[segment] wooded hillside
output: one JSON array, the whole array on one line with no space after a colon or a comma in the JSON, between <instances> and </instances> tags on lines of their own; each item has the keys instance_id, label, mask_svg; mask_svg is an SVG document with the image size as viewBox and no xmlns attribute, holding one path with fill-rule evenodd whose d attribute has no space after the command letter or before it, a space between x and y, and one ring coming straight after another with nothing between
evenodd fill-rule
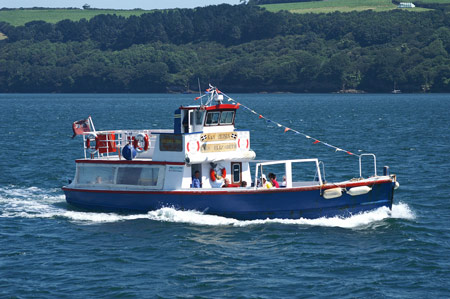
<instances>
[{"instance_id":1,"label":"wooded hillside","mask_svg":"<svg viewBox=\"0 0 450 299\"><path fill-rule=\"evenodd\" d=\"M0 92L152 92L185 91L191 86L196 89L198 77L204 83L210 82L230 92L281 91L302 92L331 92L350 88L374 92L390 92L395 87L408 92L430 91L435 92L450 92L450 17L443 10L417 13L397 10L386 12L362 12L319 14L293 14L286 12L271 13L255 6L239 5L220 5L201 8L160 11L127 18L113 15L98 15L89 20L72 21L66 20L53 24L40 21L30 22L23 26L12 26L7 23L0 23L0 31L9 38L0 41Z\"/></svg>"}]
</instances>

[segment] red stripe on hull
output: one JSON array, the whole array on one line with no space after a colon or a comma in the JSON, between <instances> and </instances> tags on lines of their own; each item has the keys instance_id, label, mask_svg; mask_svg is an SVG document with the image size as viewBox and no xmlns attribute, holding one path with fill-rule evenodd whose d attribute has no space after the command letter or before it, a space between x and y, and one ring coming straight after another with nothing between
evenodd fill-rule
<instances>
[{"instance_id":1,"label":"red stripe on hull","mask_svg":"<svg viewBox=\"0 0 450 299\"><path fill-rule=\"evenodd\" d=\"M98 193L108 193L131 194L199 194L211 195L220 194L244 194L267 193L301 192L304 191L321 190L319 189L325 190L334 188L339 187L344 188L348 188L360 186L370 186L387 183L392 183L392 180L378 180L380 181L366 182L358 182L343 184L336 184L321 186L290 188L257 189L243 190L238 191L230 190L220 190L202 191L198 190L186 191L143 191L121 190L102 190L82 189L78 189L63 187L62 190L67 191L83 192Z\"/></svg>"}]
</instances>

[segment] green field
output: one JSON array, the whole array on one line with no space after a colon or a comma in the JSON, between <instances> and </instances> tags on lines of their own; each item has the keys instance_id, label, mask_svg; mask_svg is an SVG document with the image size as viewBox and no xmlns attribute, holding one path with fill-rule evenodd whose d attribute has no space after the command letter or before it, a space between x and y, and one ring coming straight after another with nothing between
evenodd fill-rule
<instances>
[{"instance_id":1,"label":"green field","mask_svg":"<svg viewBox=\"0 0 450 299\"><path fill-rule=\"evenodd\" d=\"M276 12L282 10L287 10L294 13L328 13L338 11L343 12L368 10L381 11L386 11L396 9L398 5L394 5L390 0L329 0L325 1L303 2L262 5L260 6L265 8L269 11ZM428 9L420 8L404 9L404 10L419 11L424 11ZM444 0L436 0L440 2Z\"/></svg>"},{"instance_id":2,"label":"green field","mask_svg":"<svg viewBox=\"0 0 450 299\"><path fill-rule=\"evenodd\" d=\"M450 0L418 0L417 2L421 3L434 4L450 4ZM407 1L401 1L404 2L409 2ZM415 3L415 1L412 2Z\"/></svg>"},{"instance_id":3,"label":"green field","mask_svg":"<svg viewBox=\"0 0 450 299\"><path fill-rule=\"evenodd\" d=\"M61 9L37 10L26 9L22 10L4 10L0 11L0 21L7 22L15 26L23 25L28 22L38 20L42 20L51 23L55 23L62 20L67 19L74 21L79 20L83 18L88 19L100 14L115 14L121 16L128 17L132 15L139 15L150 12L149 10L122 10L94 9L89 10L69 9Z\"/></svg>"}]
</instances>

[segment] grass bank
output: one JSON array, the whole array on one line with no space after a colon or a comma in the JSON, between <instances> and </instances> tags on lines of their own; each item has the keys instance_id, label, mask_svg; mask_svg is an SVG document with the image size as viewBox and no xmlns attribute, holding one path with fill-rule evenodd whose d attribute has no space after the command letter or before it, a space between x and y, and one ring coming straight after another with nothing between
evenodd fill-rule
<instances>
[{"instance_id":1,"label":"grass bank","mask_svg":"<svg viewBox=\"0 0 450 299\"><path fill-rule=\"evenodd\" d=\"M292 3L286 3L262 5L260 6L265 8L269 11L276 12L282 10L286 10L295 13L327 13L339 11L339 12L362 11L366 10L385 11L397 9L397 5L395 5L389 0L329 0L325 1L302 2ZM419 11L425 11L428 9L420 8L408 8L404 10Z\"/></svg>"},{"instance_id":2,"label":"grass bank","mask_svg":"<svg viewBox=\"0 0 450 299\"><path fill-rule=\"evenodd\" d=\"M123 10L101 9L90 9L86 10L76 9L17 9L13 10L0 10L0 21L8 22L12 25L17 26L23 25L28 22L41 20L50 23L56 23L61 20L68 19L73 21L77 21L83 18L88 20L97 15L102 14L114 14L121 16L128 17L132 15L136 15L138 16L142 14L152 12L152 10Z\"/></svg>"}]
</instances>

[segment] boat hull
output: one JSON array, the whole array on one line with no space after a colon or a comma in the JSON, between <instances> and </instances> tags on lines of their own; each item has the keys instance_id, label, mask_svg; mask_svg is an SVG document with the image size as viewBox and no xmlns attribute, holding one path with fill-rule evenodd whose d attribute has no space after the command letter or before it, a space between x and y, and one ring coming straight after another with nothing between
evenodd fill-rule
<instances>
[{"instance_id":1,"label":"boat hull","mask_svg":"<svg viewBox=\"0 0 450 299\"><path fill-rule=\"evenodd\" d=\"M209 214L244 220L275 218L289 219L331 217L338 216L347 217L354 214L382 207L392 208L394 188L393 180L384 180L386 181L367 184L358 183L344 186L348 188L355 186L369 186L373 189L366 194L352 196L344 192L339 198L326 199L322 196L323 190L318 187L283 189L258 189L231 191L221 189L217 190L155 191L88 190L65 187L63 188L68 204L87 209L115 211L136 211L145 212L159 209L163 207L172 207L178 210L195 210Z\"/></svg>"}]
</instances>

